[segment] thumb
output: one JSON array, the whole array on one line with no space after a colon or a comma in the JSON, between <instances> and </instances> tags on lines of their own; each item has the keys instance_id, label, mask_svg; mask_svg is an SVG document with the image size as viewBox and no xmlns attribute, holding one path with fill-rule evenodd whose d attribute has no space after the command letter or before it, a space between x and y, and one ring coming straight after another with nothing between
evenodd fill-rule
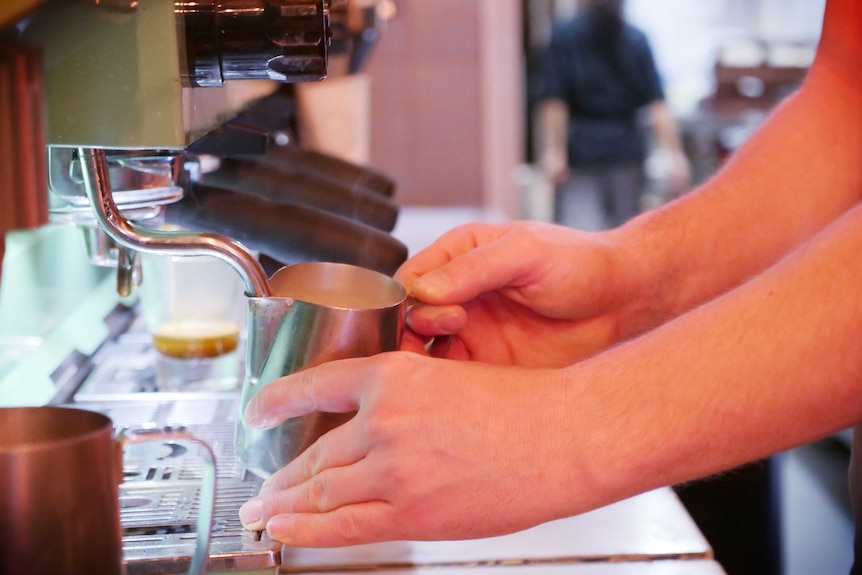
<instances>
[{"instance_id":1,"label":"thumb","mask_svg":"<svg viewBox=\"0 0 862 575\"><path fill-rule=\"evenodd\" d=\"M456 256L440 267L415 279L411 287L412 294L420 301L435 305L463 304L483 294L509 287L519 287L525 284L531 270L530 263L533 258L522 257L522 253L529 247L517 231L513 230L488 243Z\"/></svg>"}]
</instances>

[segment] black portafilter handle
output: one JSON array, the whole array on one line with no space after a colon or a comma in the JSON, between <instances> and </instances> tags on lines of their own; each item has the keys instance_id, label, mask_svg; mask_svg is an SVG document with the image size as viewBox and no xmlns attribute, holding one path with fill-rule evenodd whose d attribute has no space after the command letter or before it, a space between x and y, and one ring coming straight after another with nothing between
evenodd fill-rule
<instances>
[{"instance_id":1,"label":"black portafilter handle","mask_svg":"<svg viewBox=\"0 0 862 575\"><path fill-rule=\"evenodd\" d=\"M207 154L224 158L230 157L271 166L276 169L293 174L300 174L350 189L363 190L391 198L395 193L396 184L390 177L378 170L365 166L319 151L303 147L297 136L297 107L293 85L284 83L277 91L254 102L236 116L217 129L203 136L189 146L186 150L193 154ZM287 138L287 143L281 142L282 138Z\"/></svg>"},{"instance_id":2,"label":"black portafilter handle","mask_svg":"<svg viewBox=\"0 0 862 575\"><path fill-rule=\"evenodd\" d=\"M287 172L267 164L234 158L224 158L219 169L204 176L201 182L205 185L257 196L274 202L306 205L348 218L388 232L394 228L398 215L398 206L382 195L357 187L349 187L333 181L312 177L303 171Z\"/></svg>"},{"instance_id":3,"label":"black portafilter handle","mask_svg":"<svg viewBox=\"0 0 862 575\"><path fill-rule=\"evenodd\" d=\"M272 144L263 155L244 157L250 161L266 165L290 173L301 173L313 178L351 189L363 190L390 198L395 195L395 182L383 173L370 167L361 166L334 156L292 144L281 146Z\"/></svg>"},{"instance_id":4,"label":"black portafilter handle","mask_svg":"<svg viewBox=\"0 0 862 575\"><path fill-rule=\"evenodd\" d=\"M237 240L250 248L286 265L310 261L321 261L352 264L392 275L407 258L407 247L391 235L374 227L305 205L274 202L263 198L225 189L193 183L182 200L166 207L165 219L167 224L173 224L189 230L219 233Z\"/></svg>"}]
</instances>

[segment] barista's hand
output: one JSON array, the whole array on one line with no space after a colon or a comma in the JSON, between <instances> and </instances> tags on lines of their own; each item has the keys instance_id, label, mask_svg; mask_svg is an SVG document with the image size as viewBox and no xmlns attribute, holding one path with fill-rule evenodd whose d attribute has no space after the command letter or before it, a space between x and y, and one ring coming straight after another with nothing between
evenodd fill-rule
<instances>
[{"instance_id":1,"label":"barista's hand","mask_svg":"<svg viewBox=\"0 0 862 575\"><path fill-rule=\"evenodd\" d=\"M529 367L561 367L592 354L628 335L620 324L620 314L634 292L631 267L608 234L590 234L563 227L533 222L519 222L507 224L471 224L454 229L405 263L396 275L414 297L428 305L415 306L408 312L408 325L413 332L406 335L402 349L420 351L422 343L434 336L456 334L446 357Z\"/></svg>"},{"instance_id":2,"label":"barista's hand","mask_svg":"<svg viewBox=\"0 0 862 575\"><path fill-rule=\"evenodd\" d=\"M276 380L262 389L249 403L245 419L255 426L270 427L289 418L313 411L346 412L357 410L356 417L324 435L311 447L267 480L259 496L244 505L239 513L247 529L265 529L270 537L292 546L329 547L389 540L459 539L492 536L522 529L566 514L565 494L573 484L588 485L580 471L571 469L559 454L570 452L567 433L559 433L559 426L571 427L571 416L555 397L563 389L561 370L534 370L437 359L409 352L391 352L368 358L335 361ZM547 388L547 393L535 394L537 382Z\"/></svg>"}]
</instances>

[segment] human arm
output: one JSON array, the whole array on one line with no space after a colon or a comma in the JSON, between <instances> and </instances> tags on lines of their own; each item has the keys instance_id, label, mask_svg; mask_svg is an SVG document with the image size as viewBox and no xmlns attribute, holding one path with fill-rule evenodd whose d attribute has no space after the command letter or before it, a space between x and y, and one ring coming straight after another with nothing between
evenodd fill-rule
<instances>
[{"instance_id":1,"label":"human arm","mask_svg":"<svg viewBox=\"0 0 862 575\"><path fill-rule=\"evenodd\" d=\"M326 364L264 388L250 404L250 419L270 424L311 410L358 411L356 418L329 433L273 477L262 491L252 528L266 528L270 536L293 546L334 546L393 539L452 539L490 536L522 529L549 520L583 512L652 488L694 479L806 442L850 425L862 415L862 362L856 352L862 324L862 298L858 297L862 265L846 266L862 248L862 210L856 209L757 278L653 331L563 370L535 370L432 359L404 352Z\"/></svg>"},{"instance_id":2,"label":"human arm","mask_svg":"<svg viewBox=\"0 0 862 575\"><path fill-rule=\"evenodd\" d=\"M657 100L648 105L649 122L652 127L656 142L661 150L666 154L668 167L668 191L672 197L677 197L687 189L691 182L691 168L683 148L678 123L668 105L664 100Z\"/></svg>"},{"instance_id":3,"label":"human arm","mask_svg":"<svg viewBox=\"0 0 862 575\"><path fill-rule=\"evenodd\" d=\"M613 233L621 248L635 253L643 265L629 282L644 286L642 312L626 317L624 332L641 332L732 287L770 264L859 201L862 190L862 170L858 169L862 150L862 77L857 66L862 56L862 38L858 33L862 7L851 1L830 0L827 7L822 38L815 61L801 88L779 107L715 176L689 195L637 218Z\"/></svg>"},{"instance_id":4,"label":"human arm","mask_svg":"<svg viewBox=\"0 0 862 575\"><path fill-rule=\"evenodd\" d=\"M271 479L258 500L242 509L247 527L266 527L271 535L292 545L337 545L381 540L477 537L511 531L550 519L581 512L650 488L699 477L825 435L859 420L862 413L862 366L857 351L862 315L859 255L862 245L858 161L862 154L860 84L855 68L862 41L853 27L862 20L862 6L851 0L830 0L820 57L802 92L778 112L789 127L771 122L713 182L696 193L599 237L620 259L603 281L605 304L612 304L620 344L564 369L527 369L476 362L445 361L402 352L326 364L270 384L250 404L248 418L264 426L313 410L359 411L353 420L328 434ZM467 294L503 288L530 273L500 258L463 260L464 253L433 249L404 271L413 292L444 310L463 305ZM545 275L530 290L532 302L544 301L536 291L556 291L561 300L595 296L570 290L573 274ZM414 316L415 329L434 333L432 306ZM468 317L464 328L493 338L496 326ZM557 264L577 270L578 261L556 257ZM537 265L547 259L532 249L526 257Z\"/></svg>"},{"instance_id":5,"label":"human arm","mask_svg":"<svg viewBox=\"0 0 862 575\"><path fill-rule=\"evenodd\" d=\"M652 210L601 236L623 266L602 286L611 301L628 301L613 311L620 340L649 329L733 287L768 266L858 202L862 189L862 127L862 76L857 67L862 58L862 39L855 27L862 17L858 3L832 0L828 4L823 36L816 60L800 90L783 103L714 177L691 193L658 209ZM498 278L492 268L506 258L473 258L468 251L453 252L448 244L430 248L437 256L423 255L408 262L400 272L415 296L432 304L460 304L464 295L504 287L512 278L502 273ZM433 333L432 309L425 309L411 317L413 327L423 333ZM424 282L442 276L458 288L450 292L425 292ZM576 297L581 294L562 285L545 288ZM492 325L473 325L490 334ZM530 256L540 260L551 256L536 252Z\"/></svg>"},{"instance_id":6,"label":"human arm","mask_svg":"<svg viewBox=\"0 0 862 575\"><path fill-rule=\"evenodd\" d=\"M490 351L493 343L514 348L527 338L536 338L532 346L574 360L610 344L644 332L737 285L767 267L857 203L862 193L862 76L856 72L852 49L862 58L861 41L848 46L835 34L825 36L817 59L801 89L786 101L712 179L690 194L640 216L617 229L599 234L579 235L575 231L554 233L554 240L533 224L512 224L505 233L478 233L473 226L456 230L408 261L398 275L415 297L431 305L414 309L408 318L411 329L426 336L458 331L457 340ZM541 292L550 304L538 312L559 320L572 320L565 339L556 331L518 330L510 314L474 314L454 329L444 329L435 321L439 314L455 315L458 306L473 306L484 293L508 301L515 290L527 298ZM833 2L827 28L843 20L853 23L855 5ZM577 326L601 326L601 333L585 333L575 347ZM497 362L499 358L468 354L460 356Z\"/></svg>"},{"instance_id":7,"label":"human arm","mask_svg":"<svg viewBox=\"0 0 862 575\"><path fill-rule=\"evenodd\" d=\"M552 30L548 44L541 52L535 63L535 77L530 80L532 96L535 102L534 110L535 132L537 147L536 154L539 169L547 180L557 186L567 178L569 171L568 145L569 125L571 118L569 101L574 90L570 78L569 66L572 59L572 48L566 40L568 34L565 30L565 24L558 24Z\"/></svg>"},{"instance_id":8,"label":"human arm","mask_svg":"<svg viewBox=\"0 0 862 575\"><path fill-rule=\"evenodd\" d=\"M549 181L555 184L563 183L568 174L567 135L568 131L569 115L567 104L562 100L557 98L550 98L540 102L537 107L536 117L539 128L539 168Z\"/></svg>"}]
</instances>

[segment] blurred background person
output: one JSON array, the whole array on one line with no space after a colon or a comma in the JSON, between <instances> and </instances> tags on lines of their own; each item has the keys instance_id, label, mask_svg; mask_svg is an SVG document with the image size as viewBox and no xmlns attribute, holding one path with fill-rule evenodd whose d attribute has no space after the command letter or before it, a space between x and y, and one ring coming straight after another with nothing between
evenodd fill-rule
<instances>
[{"instance_id":1,"label":"blurred background person","mask_svg":"<svg viewBox=\"0 0 862 575\"><path fill-rule=\"evenodd\" d=\"M663 89L645 33L623 21L622 0L582 0L573 19L556 24L540 66L538 119L541 129L539 165L543 173L556 187L555 220L565 226L591 231L617 226L639 213L646 180L643 166L649 149L648 139L642 128L642 113L653 130L654 143L668 152L667 197L679 196L690 185L691 171L683 150L676 122L665 101Z\"/></svg>"}]
</instances>

